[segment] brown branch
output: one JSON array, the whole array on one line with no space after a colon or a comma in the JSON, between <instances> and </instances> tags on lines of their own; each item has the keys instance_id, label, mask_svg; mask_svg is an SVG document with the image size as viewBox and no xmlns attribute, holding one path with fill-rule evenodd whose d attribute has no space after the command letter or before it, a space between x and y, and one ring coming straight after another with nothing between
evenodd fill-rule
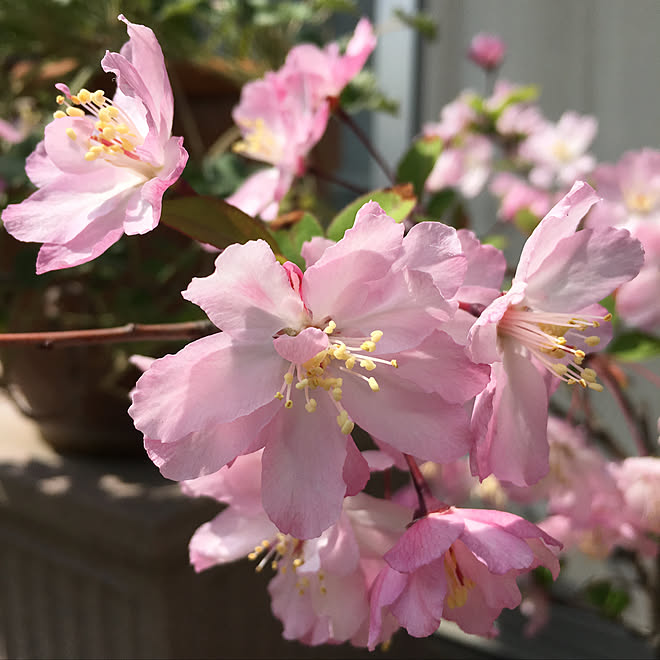
<instances>
[{"instance_id":1,"label":"brown branch","mask_svg":"<svg viewBox=\"0 0 660 660\"><path fill-rule=\"evenodd\" d=\"M35 345L45 348L50 348L64 346L118 343L151 340L172 340L195 339L220 331L209 321L194 321L190 322L163 324L143 324L129 323L120 327L94 329L41 332L0 333L0 345Z\"/></svg>"}]
</instances>

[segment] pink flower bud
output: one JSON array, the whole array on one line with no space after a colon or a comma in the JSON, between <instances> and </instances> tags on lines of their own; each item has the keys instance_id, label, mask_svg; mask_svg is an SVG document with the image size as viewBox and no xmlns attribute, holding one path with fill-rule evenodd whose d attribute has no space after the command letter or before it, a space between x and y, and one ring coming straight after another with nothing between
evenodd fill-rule
<instances>
[{"instance_id":1,"label":"pink flower bud","mask_svg":"<svg viewBox=\"0 0 660 660\"><path fill-rule=\"evenodd\" d=\"M496 69L501 63L506 51L506 47L503 41L496 35L485 33L479 33L473 37L468 52L468 57L477 65L488 71Z\"/></svg>"}]
</instances>

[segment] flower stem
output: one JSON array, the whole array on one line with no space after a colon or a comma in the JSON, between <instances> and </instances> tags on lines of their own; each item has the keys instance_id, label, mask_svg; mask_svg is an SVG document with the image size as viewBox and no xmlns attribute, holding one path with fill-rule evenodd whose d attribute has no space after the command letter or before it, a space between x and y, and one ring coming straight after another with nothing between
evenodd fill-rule
<instances>
[{"instance_id":1,"label":"flower stem","mask_svg":"<svg viewBox=\"0 0 660 660\"><path fill-rule=\"evenodd\" d=\"M389 167L380 153L376 149L366 134L348 113L347 113L339 106L334 108L335 116L345 123L350 128L382 170L393 186L396 182L396 177Z\"/></svg>"},{"instance_id":2,"label":"flower stem","mask_svg":"<svg viewBox=\"0 0 660 660\"><path fill-rule=\"evenodd\" d=\"M129 323L125 325L111 328L41 332L0 333L0 345L37 345L43 348L52 348L58 346L64 346L117 343L150 340L169 340L196 339L219 331L210 321L195 321L191 322L164 324L143 324Z\"/></svg>"},{"instance_id":3,"label":"flower stem","mask_svg":"<svg viewBox=\"0 0 660 660\"><path fill-rule=\"evenodd\" d=\"M431 498L432 496L430 489L418 465L413 457L404 453L404 456L410 470L411 475L414 487L416 491L418 499L418 507L414 514L415 519L423 517L427 515L428 511L426 504L426 497Z\"/></svg>"}]
</instances>

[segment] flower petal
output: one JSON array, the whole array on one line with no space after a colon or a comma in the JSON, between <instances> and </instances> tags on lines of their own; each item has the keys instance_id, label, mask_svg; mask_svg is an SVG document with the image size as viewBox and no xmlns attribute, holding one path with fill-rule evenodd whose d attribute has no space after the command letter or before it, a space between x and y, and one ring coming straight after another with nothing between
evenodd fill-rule
<instances>
[{"instance_id":1,"label":"flower petal","mask_svg":"<svg viewBox=\"0 0 660 660\"><path fill-rule=\"evenodd\" d=\"M336 413L327 397L319 397L316 412L308 413L301 406L290 409L282 408L265 430L266 438L262 467L262 497L265 511L281 531L302 539L312 538L319 535L339 518L346 487L342 474L347 452L346 445L347 440L334 422Z\"/></svg>"},{"instance_id":2,"label":"flower petal","mask_svg":"<svg viewBox=\"0 0 660 660\"><path fill-rule=\"evenodd\" d=\"M287 273L277 261L268 244L262 240L249 242L243 245L234 244L225 249L216 260L214 273L205 278L194 278L182 296L203 308L213 323L234 338L243 341L257 340L261 341L288 327L299 329L305 316L304 303L291 287Z\"/></svg>"}]
</instances>

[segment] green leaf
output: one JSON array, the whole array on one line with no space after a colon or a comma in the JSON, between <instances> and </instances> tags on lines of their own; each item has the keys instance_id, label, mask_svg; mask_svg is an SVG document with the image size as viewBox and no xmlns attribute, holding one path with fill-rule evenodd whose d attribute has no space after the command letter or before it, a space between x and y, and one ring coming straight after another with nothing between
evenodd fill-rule
<instances>
[{"instance_id":1,"label":"green leaf","mask_svg":"<svg viewBox=\"0 0 660 660\"><path fill-rule=\"evenodd\" d=\"M436 38L438 31L437 23L427 14L423 13L419 13L415 14L406 12L400 8L396 8L394 11L395 16L403 23L418 31L422 37L431 40Z\"/></svg>"},{"instance_id":2,"label":"green leaf","mask_svg":"<svg viewBox=\"0 0 660 660\"><path fill-rule=\"evenodd\" d=\"M411 184L403 184L391 188L373 191L360 197L344 208L331 222L327 231L327 237L338 242L342 238L346 230L353 226L357 212L364 204L370 201L376 201L388 215L398 222L404 221L416 204L417 200Z\"/></svg>"},{"instance_id":3,"label":"green leaf","mask_svg":"<svg viewBox=\"0 0 660 660\"><path fill-rule=\"evenodd\" d=\"M597 607L604 615L611 618L615 618L620 615L630 602L630 595L625 591L616 587L606 580L598 580L587 586L585 590L586 596L590 603Z\"/></svg>"},{"instance_id":4,"label":"green leaf","mask_svg":"<svg viewBox=\"0 0 660 660\"><path fill-rule=\"evenodd\" d=\"M299 267L304 268L305 263L301 256L301 250L303 243L316 236L323 236L323 228L315 217L309 213L303 213L299 220L290 226L273 231L273 235L281 249L281 254L288 260L298 265Z\"/></svg>"},{"instance_id":5,"label":"green leaf","mask_svg":"<svg viewBox=\"0 0 660 660\"><path fill-rule=\"evenodd\" d=\"M539 223L541 219L527 208L522 208L515 213L514 222L521 232L527 235L530 235Z\"/></svg>"},{"instance_id":6,"label":"green leaf","mask_svg":"<svg viewBox=\"0 0 660 660\"><path fill-rule=\"evenodd\" d=\"M419 197L422 193L424 188L424 184L443 148L443 141L438 137L424 138L416 141L404 156L399 164L397 172L397 180L401 182L409 182L413 184L415 193Z\"/></svg>"},{"instance_id":7,"label":"green leaf","mask_svg":"<svg viewBox=\"0 0 660 660\"><path fill-rule=\"evenodd\" d=\"M429 216L437 220L451 224L450 220L453 216L459 200L458 194L454 188L445 188L434 194L428 201L426 212Z\"/></svg>"},{"instance_id":8,"label":"green leaf","mask_svg":"<svg viewBox=\"0 0 660 660\"><path fill-rule=\"evenodd\" d=\"M361 111L380 111L395 115L397 114L399 105L397 101L386 96L384 92L380 90L375 74L371 71L363 70L355 76L345 87L340 96L340 101L341 107L351 114L355 114Z\"/></svg>"},{"instance_id":9,"label":"green leaf","mask_svg":"<svg viewBox=\"0 0 660 660\"><path fill-rule=\"evenodd\" d=\"M197 196L199 197L185 197L164 201L160 222L198 241L223 249L234 243L245 243L250 240L261 239L266 240L276 254L280 253L279 246L262 222L251 217L223 200L209 197Z\"/></svg>"},{"instance_id":10,"label":"green leaf","mask_svg":"<svg viewBox=\"0 0 660 660\"><path fill-rule=\"evenodd\" d=\"M660 355L660 338L656 337L637 331L633 331L617 335L607 347L607 352L613 354L620 360L633 362L643 361Z\"/></svg>"}]
</instances>

